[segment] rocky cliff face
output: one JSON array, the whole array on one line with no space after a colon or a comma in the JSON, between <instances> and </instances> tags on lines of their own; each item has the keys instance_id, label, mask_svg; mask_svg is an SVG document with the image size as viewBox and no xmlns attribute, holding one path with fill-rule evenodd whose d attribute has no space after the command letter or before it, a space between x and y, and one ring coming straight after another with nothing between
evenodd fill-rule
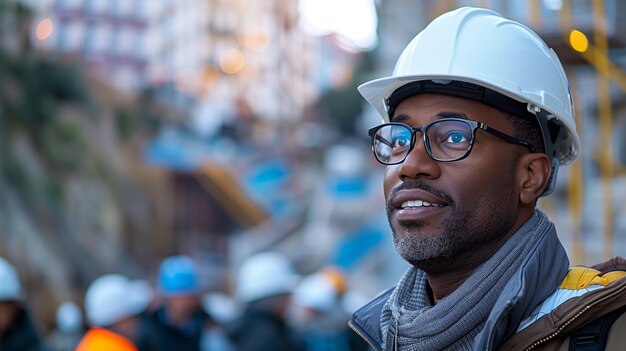
<instances>
[{"instance_id":1,"label":"rocky cliff face","mask_svg":"<svg viewBox=\"0 0 626 351\"><path fill-rule=\"evenodd\" d=\"M120 272L133 276L140 276L155 265L154 258L163 256L167 249L170 224L170 191L165 171L144 165L141 158L141 147L154 130L162 111L152 99L122 96L96 80L82 78L80 70L30 55L11 55L0 52L0 255L9 259L18 269L32 308L45 325L50 326L58 302L69 299L81 303L84 288L97 275L108 272Z\"/></svg>"}]
</instances>

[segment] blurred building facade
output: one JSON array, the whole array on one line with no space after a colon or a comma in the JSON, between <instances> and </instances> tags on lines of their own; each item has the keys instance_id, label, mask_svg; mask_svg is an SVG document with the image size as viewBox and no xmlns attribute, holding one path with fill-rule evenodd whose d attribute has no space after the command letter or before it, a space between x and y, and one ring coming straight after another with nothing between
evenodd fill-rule
<instances>
[{"instance_id":1,"label":"blurred building facade","mask_svg":"<svg viewBox=\"0 0 626 351\"><path fill-rule=\"evenodd\" d=\"M312 39L300 30L298 23L297 0L250 1L198 0L173 1L167 0L49 0L35 3L41 25L45 19L51 21L50 32L44 36L37 35L35 43L42 50L80 59L118 88L131 92L149 88L158 90L165 101L173 103L185 108L214 101L235 101L239 98L253 101L251 105L257 115L265 119L296 119L304 108L313 101L316 93L310 77L310 69L313 62Z\"/></svg>"},{"instance_id":2,"label":"blurred building facade","mask_svg":"<svg viewBox=\"0 0 626 351\"><path fill-rule=\"evenodd\" d=\"M62 0L50 0L31 3L36 6L38 24L34 28L34 41L39 50L50 52L84 63L101 76L109 78L115 87L125 91L134 91L142 88L146 81L145 75L152 57L151 28L155 11L148 3L136 1Z\"/></svg>"},{"instance_id":3,"label":"blurred building facade","mask_svg":"<svg viewBox=\"0 0 626 351\"><path fill-rule=\"evenodd\" d=\"M150 89L164 104L176 107L187 116L186 120L162 124L160 135L182 135L184 147L177 149L186 154L199 152L188 145L193 138L200 144L209 145L201 138L231 136L231 141L255 144L246 138L276 139L290 128L283 126L297 123L317 96L316 82L311 73L317 53L313 47L315 39L303 32L298 25L298 0L251 1L205 0L103 0L65 0L25 1L21 2L33 7L37 14L33 28L33 43L39 52L83 65L118 90L131 95ZM200 168L216 154L219 161L212 163L232 173L235 179L241 170L236 162L222 163L224 155L230 154L219 144L199 161L180 169L180 161L185 155L177 154L176 159L157 153L155 164L171 169L175 218L173 250L188 249L217 251L218 257L226 256L228 248L222 244L226 234L238 227L218 222L215 218L227 219L221 214L232 206L233 199L221 193L249 195L237 188L241 182L218 184ZM156 143L170 152L178 147L164 138L157 137ZM206 245L193 245L201 235L206 235ZM191 192L184 190L201 183L207 185ZM206 190L212 188L222 191L217 197ZM261 124L262 133L251 131ZM197 223L203 223L200 234ZM247 160L241 156L239 164Z\"/></svg>"},{"instance_id":4,"label":"blurred building facade","mask_svg":"<svg viewBox=\"0 0 626 351\"><path fill-rule=\"evenodd\" d=\"M88 73L87 79L75 74L87 96L93 99L77 107L62 96L52 98L60 110L56 111L37 100L23 99L39 106L52 123L67 123L85 145L70 145L71 158L91 160L53 178L45 157L48 148L39 148L13 129L4 141L10 153L19 146L34 154L32 160L14 152L17 166L31 160L42 184L54 181L59 193L54 220L46 221L14 198L30 198L19 191L4 193L0 205L0 221L0 253L18 257L33 299L42 302L34 308L48 320L51 313L49 301L81 295L84 284L102 272L122 270L133 277L149 272L150 263L164 254L186 253L200 259L213 289L221 289L228 265L253 252L264 250L288 251L290 258L303 263L314 255L319 266L330 261L358 267L358 258L371 251L381 235L347 224L352 217L359 223L369 208L355 206L357 200L347 197L355 213L351 218L340 211L329 220L340 225L317 227L324 232L315 233L304 221L324 217L328 212L309 215L311 207L346 208L332 197L346 199L344 187L364 190L365 179L330 178L337 186L326 188L326 178L315 161L322 148L330 146L332 131L319 123L318 116L308 110L322 90L349 85L358 53L345 51L331 35L316 38L304 33L298 24L298 1L140 0L123 1L77 0L0 0L0 29L1 49L10 48L21 61L45 62L44 67L71 66ZM142 114L124 104L131 101L145 108L142 91L148 90L188 119L172 121L169 108L157 114L162 119L156 142L162 151L159 163L137 152L135 140L123 138L119 121L140 119ZM302 250L302 242L317 244L322 235L328 245ZM364 252L355 242L362 236L370 239ZM25 124L24 130L47 130L40 124ZM34 86L51 77L34 73ZM310 204L313 192L319 190L321 201ZM95 172L88 165L105 159ZM355 239L343 246L346 231ZM47 195L38 187L33 192L38 198ZM0 186L11 183L0 173ZM59 135L59 144L66 146L66 135ZM24 13L24 22L14 20L17 13ZM337 255L334 245L348 248ZM195 128L208 121L209 129ZM299 235L305 225L309 234ZM370 154L366 147L361 156ZM318 269L309 263L308 270Z\"/></svg>"}]
</instances>

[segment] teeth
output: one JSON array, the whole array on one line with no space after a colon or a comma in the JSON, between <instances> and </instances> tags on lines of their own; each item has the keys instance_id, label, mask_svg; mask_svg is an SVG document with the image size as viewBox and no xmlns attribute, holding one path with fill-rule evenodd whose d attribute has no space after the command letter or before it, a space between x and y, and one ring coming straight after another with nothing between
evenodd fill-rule
<instances>
[{"instance_id":1,"label":"teeth","mask_svg":"<svg viewBox=\"0 0 626 351\"><path fill-rule=\"evenodd\" d=\"M442 207L445 205L438 204L428 203L430 202L419 200L410 200L405 202L400 206L403 208L407 208L426 207Z\"/></svg>"}]
</instances>

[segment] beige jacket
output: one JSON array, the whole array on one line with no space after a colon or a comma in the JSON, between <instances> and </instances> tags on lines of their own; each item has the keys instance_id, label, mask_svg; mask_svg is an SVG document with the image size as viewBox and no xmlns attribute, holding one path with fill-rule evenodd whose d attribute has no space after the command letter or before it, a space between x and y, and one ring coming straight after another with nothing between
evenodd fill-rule
<instances>
[{"instance_id":1,"label":"beige jacket","mask_svg":"<svg viewBox=\"0 0 626 351\"><path fill-rule=\"evenodd\" d=\"M580 291L579 296L572 297L568 296L565 301L557 301L558 297L550 302L543 304L532 323L520 330L502 345L498 350L548 350L561 351L568 350L569 344L569 335L585 325L611 312L626 306L626 259L618 257L589 268L576 268L572 269L555 295L562 293L569 294ZM622 313L620 317L612 324L605 350L626 350L626 313ZM555 306L548 306L552 302Z\"/></svg>"}]
</instances>

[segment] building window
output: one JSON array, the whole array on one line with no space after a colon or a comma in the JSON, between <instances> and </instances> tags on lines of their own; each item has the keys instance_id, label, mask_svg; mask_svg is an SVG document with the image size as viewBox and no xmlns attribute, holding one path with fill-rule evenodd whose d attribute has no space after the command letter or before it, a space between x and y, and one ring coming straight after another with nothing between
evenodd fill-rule
<instances>
[{"instance_id":1,"label":"building window","mask_svg":"<svg viewBox=\"0 0 626 351\"><path fill-rule=\"evenodd\" d=\"M120 41L121 32L122 30L118 28L112 28L111 31L110 50L111 54L115 56L119 56L123 54Z\"/></svg>"},{"instance_id":2,"label":"building window","mask_svg":"<svg viewBox=\"0 0 626 351\"><path fill-rule=\"evenodd\" d=\"M84 7L86 12L89 13L94 13L107 12L107 5L111 6L110 5L110 3L106 0L85 0L85 4Z\"/></svg>"},{"instance_id":3,"label":"building window","mask_svg":"<svg viewBox=\"0 0 626 351\"><path fill-rule=\"evenodd\" d=\"M124 1L123 9L122 12L124 16L128 16L141 17L141 13L138 11L140 7L139 4L140 2L132 0L131 0Z\"/></svg>"},{"instance_id":4,"label":"building window","mask_svg":"<svg viewBox=\"0 0 626 351\"><path fill-rule=\"evenodd\" d=\"M95 41L95 49L99 52L105 53L111 50L109 45L111 33L110 28L107 26L102 25L97 27Z\"/></svg>"},{"instance_id":5,"label":"building window","mask_svg":"<svg viewBox=\"0 0 626 351\"><path fill-rule=\"evenodd\" d=\"M109 5L109 13L113 16L120 16L120 11L121 5L119 1L120 0L110 0Z\"/></svg>"},{"instance_id":6,"label":"building window","mask_svg":"<svg viewBox=\"0 0 626 351\"><path fill-rule=\"evenodd\" d=\"M134 6L132 9L133 13L135 13L137 18L142 19L146 19L150 16L148 15L149 11L149 6L154 6L154 3L149 3L140 1L136 1L134 2Z\"/></svg>"},{"instance_id":7,"label":"building window","mask_svg":"<svg viewBox=\"0 0 626 351\"><path fill-rule=\"evenodd\" d=\"M84 39L83 36L83 32L84 30L82 24L78 22L73 22L61 22L59 28L58 41L57 46L60 51L65 51L70 52L79 50L81 45Z\"/></svg>"},{"instance_id":8,"label":"building window","mask_svg":"<svg viewBox=\"0 0 626 351\"><path fill-rule=\"evenodd\" d=\"M94 24L93 23L89 23L86 28L84 42L84 51L87 55L92 54L95 52L95 46L96 29Z\"/></svg>"},{"instance_id":9,"label":"building window","mask_svg":"<svg viewBox=\"0 0 626 351\"><path fill-rule=\"evenodd\" d=\"M59 51L66 51L68 47L68 23L64 22L60 22L59 25L58 32L57 47Z\"/></svg>"},{"instance_id":10,"label":"building window","mask_svg":"<svg viewBox=\"0 0 626 351\"><path fill-rule=\"evenodd\" d=\"M57 0L56 3L57 7L61 9L65 9L69 8L69 0Z\"/></svg>"},{"instance_id":11,"label":"building window","mask_svg":"<svg viewBox=\"0 0 626 351\"><path fill-rule=\"evenodd\" d=\"M85 0L84 4L85 12L90 13L94 12L95 10L95 0Z\"/></svg>"}]
</instances>

